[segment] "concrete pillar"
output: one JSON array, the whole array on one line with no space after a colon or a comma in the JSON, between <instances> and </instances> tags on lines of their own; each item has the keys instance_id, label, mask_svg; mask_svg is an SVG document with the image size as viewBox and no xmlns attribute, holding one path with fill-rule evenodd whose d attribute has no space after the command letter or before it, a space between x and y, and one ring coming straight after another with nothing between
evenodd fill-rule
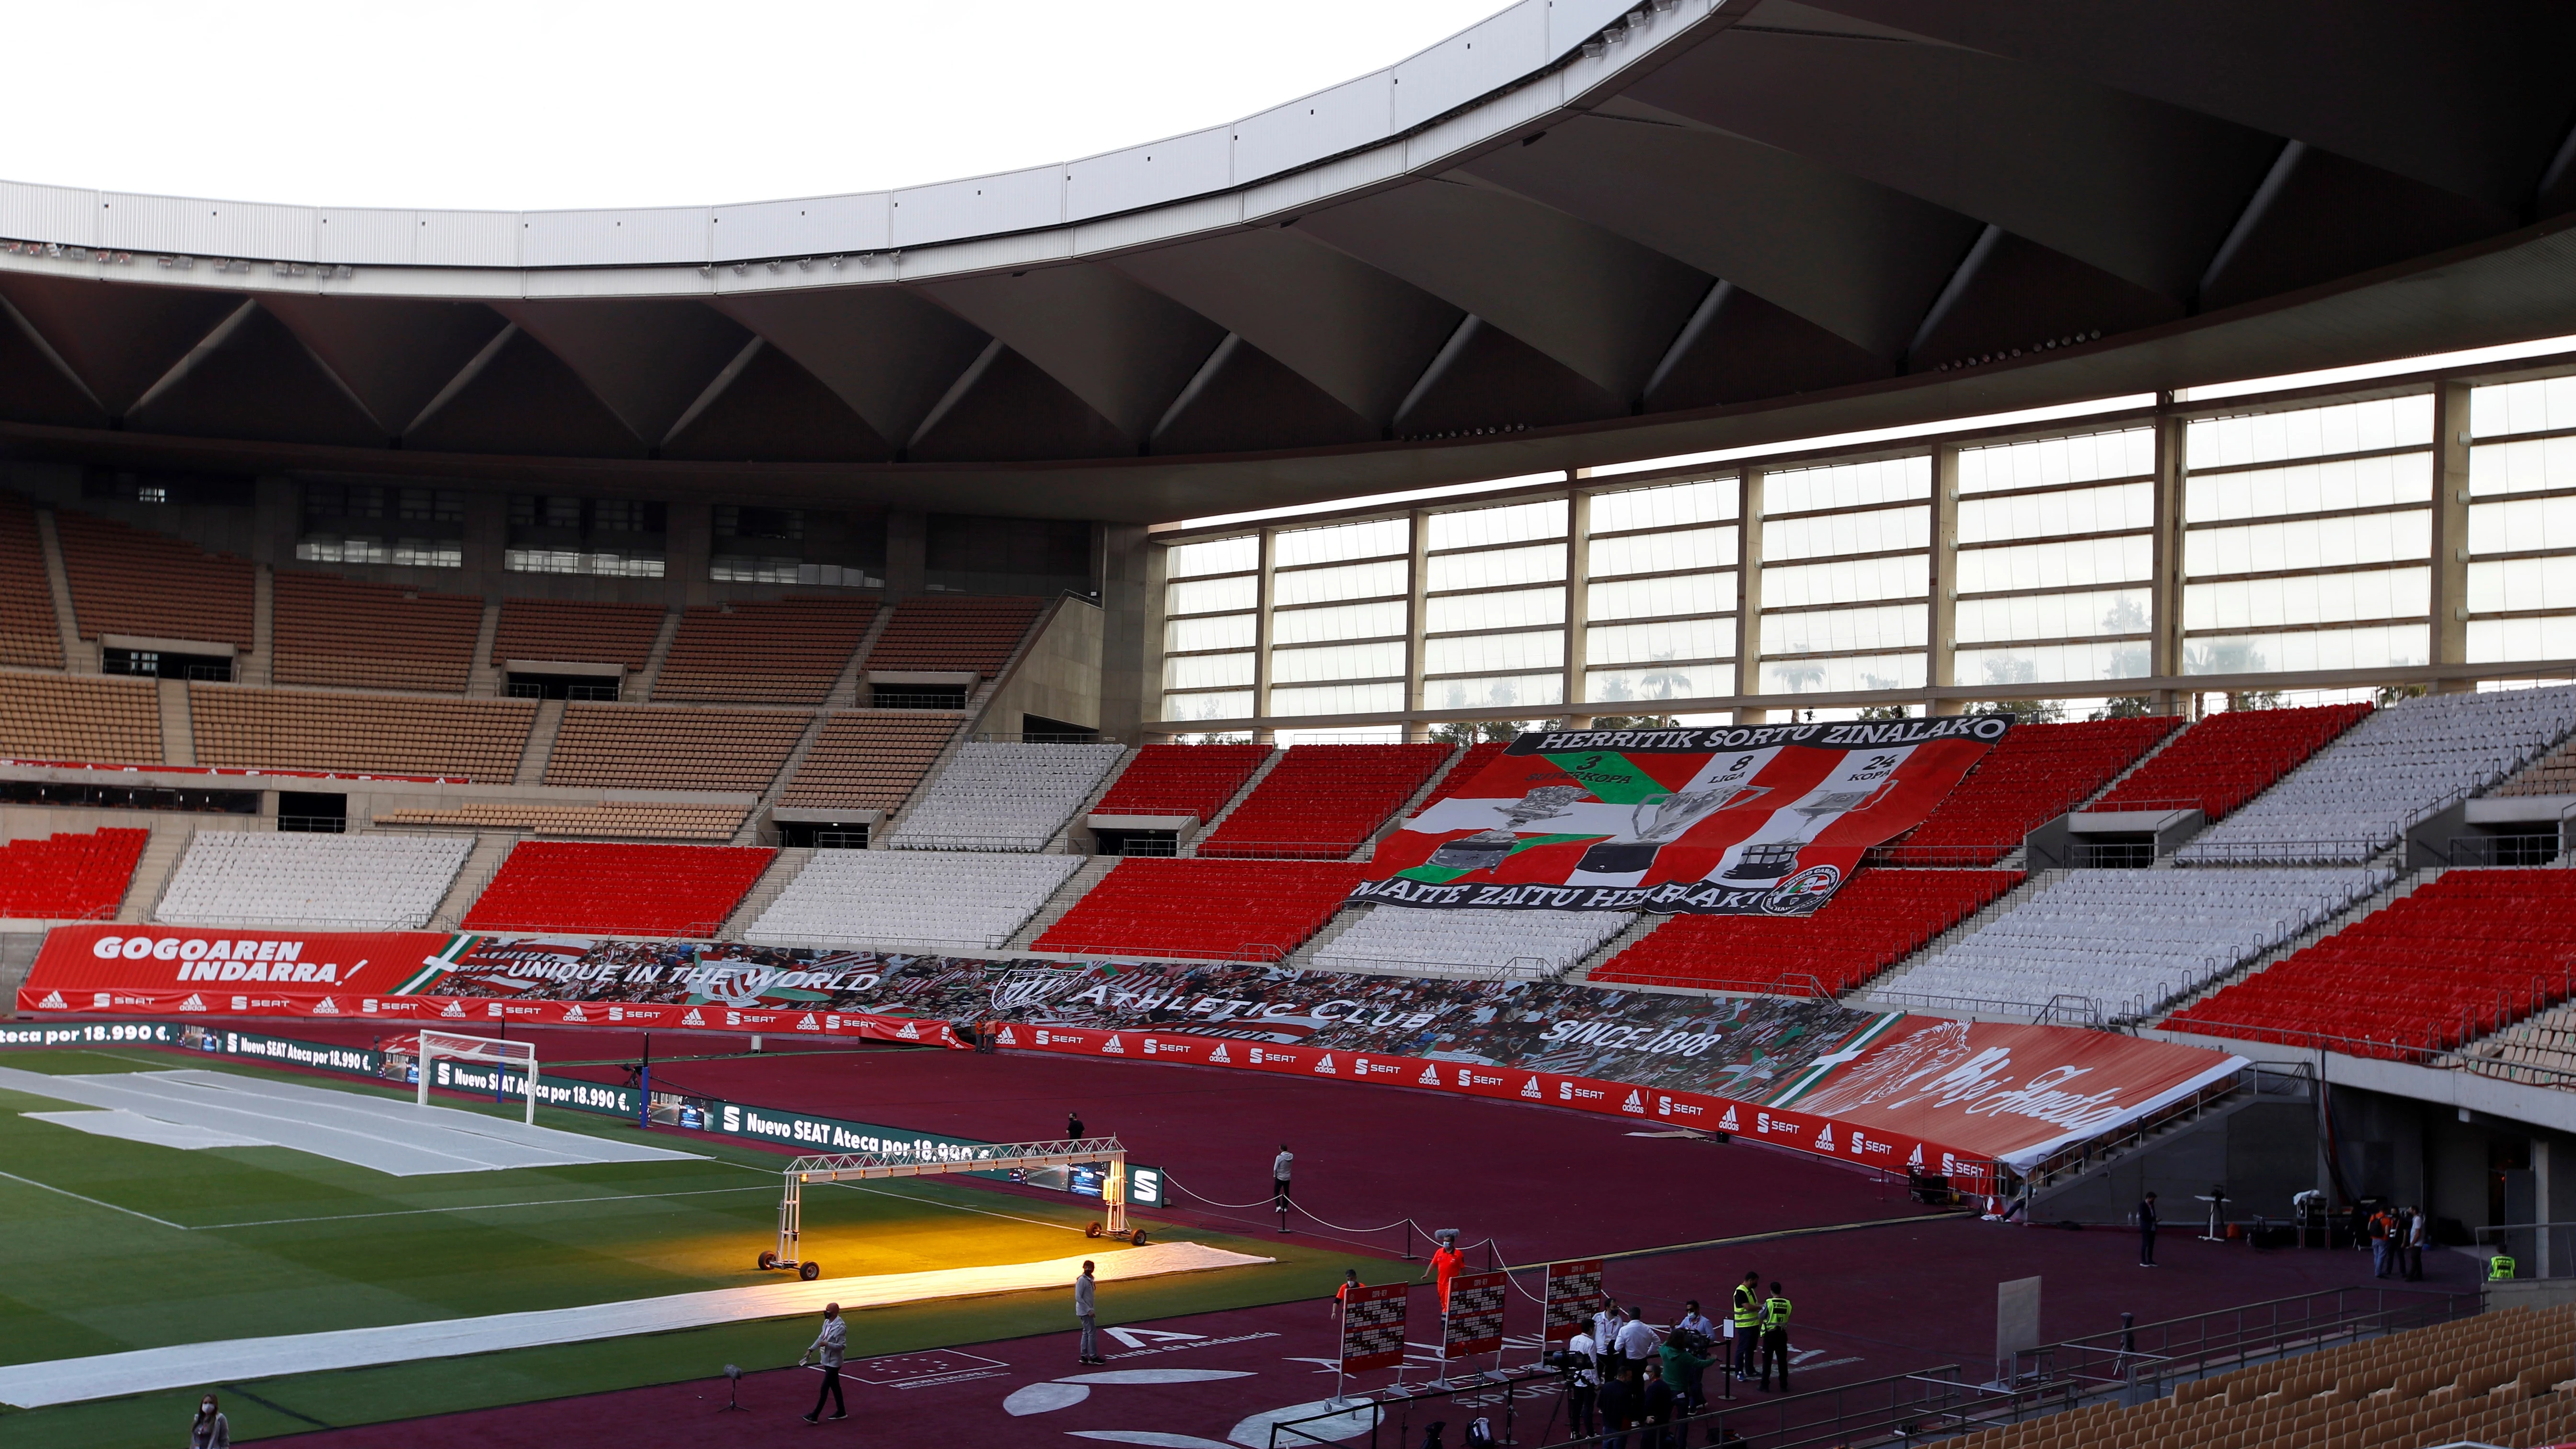
<instances>
[{"instance_id":1,"label":"concrete pillar","mask_svg":"<svg viewBox=\"0 0 2576 1449\"><path fill-rule=\"evenodd\" d=\"M1260 532L1254 661L1253 714L1265 722L1270 715L1271 645L1273 634L1273 610L1276 540L1276 530L1266 527ZM1265 725L1254 728L1253 743L1269 744L1275 741L1275 732Z\"/></svg>"},{"instance_id":2,"label":"concrete pillar","mask_svg":"<svg viewBox=\"0 0 2576 1449\"><path fill-rule=\"evenodd\" d=\"M1748 698L1761 694L1760 668L1762 647L1761 615L1763 475L1760 469L1747 468L1740 479L1740 520L1737 654L1737 694ZM1739 708L1734 715L1738 724L1767 723L1768 710L1760 708Z\"/></svg>"},{"instance_id":3,"label":"concrete pillar","mask_svg":"<svg viewBox=\"0 0 2576 1449\"><path fill-rule=\"evenodd\" d=\"M887 542L886 593L890 601L923 592L926 582L926 515L920 512L893 510L886 515Z\"/></svg>"},{"instance_id":4,"label":"concrete pillar","mask_svg":"<svg viewBox=\"0 0 2576 1449\"><path fill-rule=\"evenodd\" d=\"M711 599L709 572L712 554L712 506L702 503L670 503L666 508L665 582L672 605L706 605Z\"/></svg>"},{"instance_id":5,"label":"concrete pillar","mask_svg":"<svg viewBox=\"0 0 2576 1449\"><path fill-rule=\"evenodd\" d=\"M2184 565L2185 420L2160 415L2155 422L2155 472L2152 491L2150 673L2161 678L2182 674L2183 641ZM2157 691L2154 707L2161 714L2185 713L2188 697L2185 692L2169 689Z\"/></svg>"},{"instance_id":6,"label":"concrete pillar","mask_svg":"<svg viewBox=\"0 0 2576 1449\"><path fill-rule=\"evenodd\" d=\"M1956 684L1955 669L1958 557L1959 449L1954 445L1941 445L1934 450L1929 615L1927 633L1927 678L1933 693L1926 707L1928 715L1954 715L1963 711L1962 701L1944 696L1941 691Z\"/></svg>"},{"instance_id":7,"label":"concrete pillar","mask_svg":"<svg viewBox=\"0 0 2576 1449\"><path fill-rule=\"evenodd\" d=\"M1587 588L1591 493L1579 490L1570 493L1566 583L1564 660L1566 728L1589 729L1593 718L1586 707L1585 674L1587 656L1588 592Z\"/></svg>"},{"instance_id":8,"label":"concrete pillar","mask_svg":"<svg viewBox=\"0 0 2576 1449\"><path fill-rule=\"evenodd\" d=\"M1141 722L1160 717L1160 687L1164 638L1164 579L1167 550L1150 542L1142 524L1104 524L1095 526L1102 623L1100 728L1103 734L1131 744L1142 743Z\"/></svg>"},{"instance_id":9,"label":"concrete pillar","mask_svg":"<svg viewBox=\"0 0 2576 1449\"><path fill-rule=\"evenodd\" d=\"M1424 709L1423 682L1425 655L1428 511L1416 508L1408 517L1409 541L1407 632L1404 698L1407 712ZM1429 737L1429 724L1418 716L1405 721L1404 738L1409 742L1426 742Z\"/></svg>"},{"instance_id":10,"label":"concrete pillar","mask_svg":"<svg viewBox=\"0 0 2576 1449\"><path fill-rule=\"evenodd\" d=\"M2431 662L2438 664L2467 662L2466 626L2470 480L2470 386L2466 381L2446 380L2435 388L2430 610ZM2475 681L2465 679L2438 683L2436 693L2473 692Z\"/></svg>"}]
</instances>

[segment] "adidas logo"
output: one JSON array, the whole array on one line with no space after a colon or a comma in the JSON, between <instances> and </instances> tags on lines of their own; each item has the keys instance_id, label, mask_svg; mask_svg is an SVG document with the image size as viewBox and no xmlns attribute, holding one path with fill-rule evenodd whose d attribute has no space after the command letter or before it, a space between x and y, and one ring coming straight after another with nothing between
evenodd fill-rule
<instances>
[{"instance_id":1,"label":"adidas logo","mask_svg":"<svg viewBox=\"0 0 2576 1449\"><path fill-rule=\"evenodd\" d=\"M1318 1061L1313 1070L1319 1074L1338 1074L1331 1053L1326 1053Z\"/></svg>"},{"instance_id":2,"label":"adidas logo","mask_svg":"<svg viewBox=\"0 0 2576 1449\"><path fill-rule=\"evenodd\" d=\"M1730 1105L1726 1110L1718 1124L1719 1130L1733 1132L1738 1130L1738 1119L1736 1109Z\"/></svg>"},{"instance_id":3,"label":"adidas logo","mask_svg":"<svg viewBox=\"0 0 2576 1449\"><path fill-rule=\"evenodd\" d=\"M1103 1053L1116 1054L1126 1054L1126 1050L1120 1037L1113 1034L1108 1039L1102 1049Z\"/></svg>"},{"instance_id":4,"label":"adidas logo","mask_svg":"<svg viewBox=\"0 0 2576 1449\"><path fill-rule=\"evenodd\" d=\"M563 1013L561 1020L566 1023L586 1023L588 1019L581 1005L576 1003L567 1006Z\"/></svg>"},{"instance_id":5,"label":"adidas logo","mask_svg":"<svg viewBox=\"0 0 2576 1449\"><path fill-rule=\"evenodd\" d=\"M806 1013L800 1019L795 1029L801 1031L817 1031L821 1029L816 1017L811 1013Z\"/></svg>"},{"instance_id":6,"label":"adidas logo","mask_svg":"<svg viewBox=\"0 0 2576 1449\"><path fill-rule=\"evenodd\" d=\"M447 1018L461 1018L466 1015L461 1002L451 1000L441 1012L441 1016Z\"/></svg>"},{"instance_id":7,"label":"adidas logo","mask_svg":"<svg viewBox=\"0 0 2576 1449\"><path fill-rule=\"evenodd\" d=\"M203 1012L208 1009L200 996L192 994L179 1005L179 1010L185 1012Z\"/></svg>"},{"instance_id":8,"label":"adidas logo","mask_svg":"<svg viewBox=\"0 0 2576 1449\"><path fill-rule=\"evenodd\" d=\"M1827 1152L1835 1151L1835 1142L1831 1124L1823 1127L1815 1140L1814 1145L1817 1150Z\"/></svg>"},{"instance_id":9,"label":"adidas logo","mask_svg":"<svg viewBox=\"0 0 2576 1449\"><path fill-rule=\"evenodd\" d=\"M919 1040L919 1033L916 1024L908 1021L896 1034L898 1038L906 1040Z\"/></svg>"},{"instance_id":10,"label":"adidas logo","mask_svg":"<svg viewBox=\"0 0 2576 1449\"><path fill-rule=\"evenodd\" d=\"M1917 1142L1905 1165L1910 1169L1918 1170L1924 1166L1924 1156L1921 1144Z\"/></svg>"},{"instance_id":11,"label":"adidas logo","mask_svg":"<svg viewBox=\"0 0 2576 1449\"><path fill-rule=\"evenodd\" d=\"M1227 1045L1220 1043L1213 1051L1208 1059L1211 1064L1231 1064L1230 1052Z\"/></svg>"},{"instance_id":12,"label":"adidas logo","mask_svg":"<svg viewBox=\"0 0 2576 1449\"><path fill-rule=\"evenodd\" d=\"M1645 1114L1640 1092L1632 1090L1623 1103L1621 1108L1623 1112L1641 1115Z\"/></svg>"},{"instance_id":13,"label":"adidas logo","mask_svg":"<svg viewBox=\"0 0 2576 1449\"><path fill-rule=\"evenodd\" d=\"M39 1009L58 1010L68 1009L66 1003L58 991L49 991L45 997L39 1004Z\"/></svg>"},{"instance_id":14,"label":"adidas logo","mask_svg":"<svg viewBox=\"0 0 2576 1449\"><path fill-rule=\"evenodd\" d=\"M685 1014L682 1022L683 1026L703 1026L704 1022L701 1012L693 1008ZM497 1005L494 1011L497 1015Z\"/></svg>"},{"instance_id":15,"label":"adidas logo","mask_svg":"<svg viewBox=\"0 0 2576 1449\"><path fill-rule=\"evenodd\" d=\"M341 1013L333 998L326 996L313 1008L315 1015L335 1015Z\"/></svg>"},{"instance_id":16,"label":"adidas logo","mask_svg":"<svg viewBox=\"0 0 2576 1449\"><path fill-rule=\"evenodd\" d=\"M996 1044L1002 1046L1017 1046L1017 1039L1015 1031L1011 1026L1005 1025L1001 1029L996 1038Z\"/></svg>"},{"instance_id":17,"label":"adidas logo","mask_svg":"<svg viewBox=\"0 0 2576 1449\"><path fill-rule=\"evenodd\" d=\"M1437 1087L1441 1085L1436 1066L1426 1066L1418 1080L1418 1085L1429 1087Z\"/></svg>"},{"instance_id":18,"label":"adidas logo","mask_svg":"<svg viewBox=\"0 0 2576 1449\"><path fill-rule=\"evenodd\" d=\"M1533 1076L1526 1081L1519 1094L1522 1098L1532 1100L1542 1100L1544 1095L1539 1086L1538 1079Z\"/></svg>"}]
</instances>

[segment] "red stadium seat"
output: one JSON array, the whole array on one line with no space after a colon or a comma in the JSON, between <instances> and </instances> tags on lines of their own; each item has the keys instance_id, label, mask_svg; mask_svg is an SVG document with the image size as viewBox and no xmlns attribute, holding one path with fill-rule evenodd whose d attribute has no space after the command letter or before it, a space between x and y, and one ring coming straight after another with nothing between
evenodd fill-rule
<instances>
[{"instance_id":1,"label":"red stadium seat","mask_svg":"<svg viewBox=\"0 0 2576 1449\"><path fill-rule=\"evenodd\" d=\"M1367 865L1319 862L1125 858L1033 944L1040 951L1195 959L1278 960L1320 929L1370 870Z\"/></svg>"},{"instance_id":2,"label":"red stadium seat","mask_svg":"<svg viewBox=\"0 0 2576 1449\"><path fill-rule=\"evenodd\" d=\"M2180 723L2171 716L2147 716L2076 723L2015 726L1924 822L1888 852L1891 864L1917 866L1978 866L1990 864L2018 846L2032 829L2075 807L2120 773Z\"/></svg>"},{"instance_id":3,"label":"red stadium seat","mask_svg":"<svg viewBox=\"0 0 2576 1449\"><path fill-rule=\"evenodd\" d=\"M1588 980L1726 991L1838 995L1856 988L2005 893L2024 877L2017 871L1867 869L1854 876L1815 915L1799 918L1746 915L1678 915L1593 971Z\"/></svg>"},{"instance_id":4,"label":"red stadium seat","mask_svg":"<svg viewBox=\"0 0 2576 1449\"><path fill-rule=\"evenodd\" d=\"M1266 745L1203 744L1199 745L1145 745L1094 808L1095 813L1114 815L1167 816L1194 815L1203 823L1213 819L1273 751Z\"/></svg>"},{"instance_id":5,"label":"red stadium seat","mask_svg":"<svg viewBox=\"0 0 2576 1449\"><path fill-rule=\"evenodd\" d=\"M49 920L107 920L115 917L150 832L144 829L110 828L86 834L58 833L46 838L15 840L0 846L0 918Z\"/></svg>"},{"instance_id":6,"label":"red stadium seat","mask_svg":"<svg viewBox=\"0 0 2576 1449\"><path fill-rule=\"evenodd\" d=\"M2125 779L2091 808L2099 810L2199 807L2212 822L2231 813L2368 715L2372 705L2360 703L2297 709L2233 710L2207 717Z\"/></svg>"},{"instance_id":7,"label":"red stadium seat","mask_svg":"<svg viewBox=\"0 0 2576 1449\"><path fill-rule=\"evenodd\" d=\"M1252 792L1198 848L1200 858L1338 860L1353 854L1422 784L1451 752L1448 746L1433 744L1307 745L1293 747Z\"/></svg>"},{"instance_id":8,"label":"red stadium seat","mask_svg":"<svg viewBox=\"0 0 2576 1449\"><path fill-rule=\"evenodd\" d=\"M635 845L524 841L515 846L462 923L467 930L527 930L699 938L713 937L777 853L766 847Z\"/></svg>"}]
</instances>

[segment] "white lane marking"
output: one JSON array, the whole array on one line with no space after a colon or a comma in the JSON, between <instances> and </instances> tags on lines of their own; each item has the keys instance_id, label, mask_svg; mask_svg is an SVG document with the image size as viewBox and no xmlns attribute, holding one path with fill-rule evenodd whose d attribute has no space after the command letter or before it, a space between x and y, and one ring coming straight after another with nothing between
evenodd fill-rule
<instances>
[{"instance_id":1,"label":"white lane marking","mask_svg":"<svg viewBox=\"0 0 2576 1449\"><path fill-rule=\"evenodd\" d=\"M48 1184L0 1171L0 1177L134 1217L179 1231L189 1231L185 1227L132 1209L106 1202Z\"/></svg>"},{"instance_id":2,"label":"white lane marking","mask_svg":"<svg viewBox=\"0 0 2576 1449\"><path fill-rule=\"evenodd\" d=\"M1208 1382L1254 1376L1252 1371L1177 1368L1158 1368L1103 1371L1067 1376L1056 1381L1071 1384L1111 1385L1140 1385Z\"/></svg>"},{"instance_id":3,"label":"white lane marking","mask_svg":"<svg viewBox=\"0 0 2576 1449\"><path fill-rule=\"evenodd\" d=\"M618 1201L645 1200L768 1191L764 1184L734 1188L694 1190L665 1193L628 1194L487 1204L474 1204L336 1215L193 1225L187 1231L204 1231L417 1215L576 1205Z\"/></svg>"}]
</instances>

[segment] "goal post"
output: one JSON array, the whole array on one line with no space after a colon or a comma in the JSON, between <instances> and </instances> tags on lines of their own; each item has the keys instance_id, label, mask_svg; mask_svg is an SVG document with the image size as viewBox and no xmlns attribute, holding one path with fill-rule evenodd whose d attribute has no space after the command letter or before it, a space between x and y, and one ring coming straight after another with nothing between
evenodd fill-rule
<instances>
[{"instance_id":1,"label":"goal post","mask_svg":"<svg viewBox=\"0 0 2576 1449\"><path fill-rule=\"evenodd\" d=\"M483 1037L424 1029L418 1034L418 1106L429 1106L429 1090L436 1073L435 1062L441 1058L490 1065L496 1074L496 1099L501 1098L500 1084L506 1081L506 1072L514 1067L520 1072L526 1107L525 1123L533 1127L539 1069L533 1042Z\"/></svg>"}]
</instances>

